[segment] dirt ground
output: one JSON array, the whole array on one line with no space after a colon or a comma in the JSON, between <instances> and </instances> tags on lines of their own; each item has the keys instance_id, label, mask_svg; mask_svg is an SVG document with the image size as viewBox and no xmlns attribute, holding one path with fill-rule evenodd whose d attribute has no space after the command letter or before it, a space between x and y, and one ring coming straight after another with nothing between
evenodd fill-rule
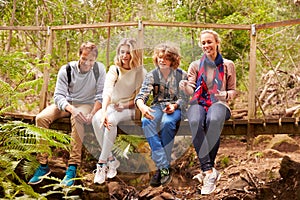
<instances>
[{"instance_id":1,"label":"dirt ground","mask_svg":"<svg viewBox=\"0 0 300 200\"><path fill-rule=\"evenodd\" d=\"M255 139L251 150L248 150L245 137L234 137L227 136L221 138L221 144L217 158L216 168L222 175L220 180L214 193L206 196L201 196L201 185L197 179L193 177L199 173L199 162L195 153L193 147L188 147L185 152L172 164L172 180L167 186L155 188L149 187L149 182L152 172L148 173L126 173L120 169L117 176L113 179L106 181L106 183L101 185L93 184L93 172L96 160L91 160L83 165L80 173L85 179L76 183L94 191L87 191L78 189L71 193L77 199L153 199L157 200L164 199L196 199L251 200L261 199L266 200L276 199L281 200L300 199L299 174L289 174L293 178L289 180L284 180L281 176L279 171L281 167L282 160L284 156L289 156L293 161L300 162L300 152L299 147L300 137L283 135L276 137L270 135L266 136L260 136ZM180 142L173 147L179 149ZM47 199L57 199L57 196L50 197ZM59 162L54 160L56 167Z\"/></svg>"}]
</instances>

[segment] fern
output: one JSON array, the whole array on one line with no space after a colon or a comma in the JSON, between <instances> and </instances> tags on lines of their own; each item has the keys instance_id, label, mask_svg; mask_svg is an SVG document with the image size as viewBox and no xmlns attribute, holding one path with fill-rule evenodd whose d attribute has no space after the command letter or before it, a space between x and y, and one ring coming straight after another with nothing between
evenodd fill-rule
<instances>
[{"instance_id":1,"label":"fern","mask_svg":"<svg viewBox=\"0 0 300 200\"><path fill-rule=\"evenodd\" d=\"M127 155L124 155L126 154L130 155L131 153L136 152L140 144L145 142L146 141L145 137L133 135L118 135L118 137L116 139L116 141L113 150L116 155L117 156L123 158ZM127 152L124 153L125 150L128 145L130 145L130 147Z\"/></svg>"},{"instance_id":2,"label":"fern","mask_svg":"<svg viewBox=\"0 0 300 200\"><path fill-rule=\"evenodd\" d=\"M18 195L18 198L28 199L32 198L39 199L47 199L42 195L34 192L34 190L23 180L16 173L17 169L21 168L25 174L26 178L33 173L39 164L36 160L35 155L36 152L46 152L51 155L51 147L63 148L69 150L70 148L70 137L69 135L52 130L36 127L36 126L17 121L13 121L5 124L0 124L0 188L3 188L3 195L0 191L0 195L10 199L15 199Z\"/></svg>"}]
</instances>

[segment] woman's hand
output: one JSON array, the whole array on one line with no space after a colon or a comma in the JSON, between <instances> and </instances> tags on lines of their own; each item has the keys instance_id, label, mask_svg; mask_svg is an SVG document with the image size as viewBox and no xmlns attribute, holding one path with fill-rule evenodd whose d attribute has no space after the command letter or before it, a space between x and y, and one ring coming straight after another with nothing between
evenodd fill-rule
<instances>
[{"instance_id":1,"label":"woman's hand","mask_svg":"<svg viewBox=\"0 0 300 200\"><path fill-rule=\"evenodd\" d=\"M179 83L179 89L183 91L184 93L188 95L192 95L194 91L195 85L188 82L190 81L186 80L181 80Z\"/></svg>"},{"instance_id":2,"label":"woman's hand","mask_svg":"<svg viewBox=\"0 0 300 200\"><path fill-rule=\"evenodd\" d=\"M108 121L107 112L106 111L102 111L102 114L100 122L100 128L102 128L103 126L106 127L109 131L111 126L112 126L110 122Z\"/></svg>"},{"instance_id":3,"label":"woman's hand","mask_svg":"<svg viewBox=\"0 0 300 200\"><path fill-rule=\"evenodd\" d=\"M228 96L228 95L227 91L219 91L219 89L217 94L215 94L215 96L218 100L225 101L227 100Z\"/></svg>"}]
</instances>

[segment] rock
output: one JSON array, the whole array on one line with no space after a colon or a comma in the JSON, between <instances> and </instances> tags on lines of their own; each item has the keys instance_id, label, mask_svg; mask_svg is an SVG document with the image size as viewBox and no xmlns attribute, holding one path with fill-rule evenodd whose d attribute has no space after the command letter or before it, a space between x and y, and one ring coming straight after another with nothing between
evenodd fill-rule
<instances>
[{"instance_id":1,"label":"rock","mask_svg":"<svg viewBox=\"0 0 300 200\"><path fill-rule=\"evenodd\" d=\"M281 152L293 152L299 150L300 147L299 146L296 141L287 135L276 135L271 141L269 145L270 150L271 149L274 149Z\"/></svg>"},{"instance_id":2,"label":"rock","mask_svg":"<svg viewBox=\"0 0 300 200\"><path fill-rule=\"evenodd\" d=\"M286 154L280 152L274 149L266 149L262 152L264 156L264 157L273 158L281 158L285 156Z\"/></svg>"}]
</instances>

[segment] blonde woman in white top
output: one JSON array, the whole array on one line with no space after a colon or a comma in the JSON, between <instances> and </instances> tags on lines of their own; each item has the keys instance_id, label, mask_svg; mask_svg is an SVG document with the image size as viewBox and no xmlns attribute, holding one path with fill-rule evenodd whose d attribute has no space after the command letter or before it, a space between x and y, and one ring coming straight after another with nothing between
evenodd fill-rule
<instances>
[{"instance_id":1,"label":"blonde woman in white top","mask_svg":"<svg viewBox=\"0 0 300 200\"><path fill-rule=\"evenodd\" d=\"M134 100L136 95L140 88L146 74L146 71L141 64L141 51L137 47L137 42L133 39L124 38L119 43L116 50L115 65L111 66L106 76L104 87L102 109L95 114L92 121L95 134L98 141L101 147L101 153L97 165L97 169L94 180L94 183L103 184L107 178L112 178L116 176L118 166L119 168L120 162L112 155L112 148L117 135L117 125L120 121L124 121L132 119L135 117L135 107Z\"/></svg>"}]
</instances>

